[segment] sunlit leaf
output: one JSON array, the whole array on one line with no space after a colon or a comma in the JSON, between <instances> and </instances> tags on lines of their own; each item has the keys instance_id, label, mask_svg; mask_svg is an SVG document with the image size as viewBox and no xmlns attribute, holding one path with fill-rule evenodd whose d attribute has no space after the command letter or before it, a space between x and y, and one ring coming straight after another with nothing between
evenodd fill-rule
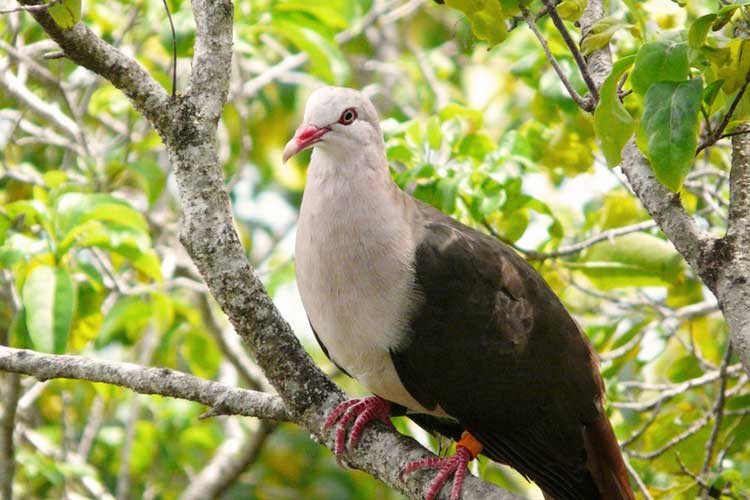
<instances>
[{"instance_id":1,"label":"sunlit leaf","mask_svg":"<svg viewBox=\"0 0 750 500\"><path fill-rule=\"evenodd\" d=\"M610 41L613 35L619 30L630 26L616 18L611 16L600 19L595 23L582 41L580 46L582 54L587 55L607 45Z\"/></svg>"},{"instance_id":2,"label":"sunlit leaf","mask_svg":"<svg viewBox=\"0 0 750 500\"><path fill-rule=\"evenodd\" d=\"M557 10L560 17L566 20L573 21L577 20L582 15L587 4L587 0L564 0L557 5Z\"/></svg>"},{"instance_id":3,"label":"sunlit leaf","mask_svg":"<svg viewBox=\"0 0 750 500\"><path fill-rule=\"evenodd\" d=\"M504 40L507 36L507 30L505 24L505 14L502 9L501 4L496 0L445 0L445 4L464 13L471 24L473 34L479 39L488 42L490 46L496 45Z\"/></svg>"},{"instance_id":4,"label":"sunlit leaf","mask_svg":"<svg viewBox=\"0 0 750 500\"><path fill-rule=\"evenodd\" d=\"M688 35L688 40L690 48L700 48L704 43L711 25L716 18L716 14L707 14L697 19L691 24Z\"/></svg>"},{"instance_id":5,"label":"sunlit leaf","mask_svg":"<svg viewBox=\"0 0 750 500\"><path fill-rule=\"evenodd\" d=\"M699 78L684 82L664 82L653 84L649 89L644 100L644 111L641 125L646 142L646 152L655 175L660 182L672 191L678 191L693 163L697 144L697 132L698 118L702 96L702 83Z\"/></svg>"},{"instance_id":6,"label":"sunlit leaf","mask_svg":"<svg viewBox=\"0 0 750 500\"><path fill-rule=\"evenodd\" d=\"M600 99L594 114L594 127L601 144L603 153L609 166L614 167L620 163L622 149L632 135L634 128L634 121L620 100L618 93L618 83L623 74L633 63L636 57L630 56L619 60L613 66L612 71L601 86L600 93Z\"/></svg>"},{"instance_id":7,"label":"sunlit leaf","mask_svg":"<svg viewBox=\"0 0 750 500\"><path fill-rule=\"evenodd\" d=\"M636 57L635 64L630 80L633 90L641 95L645 95L651 85L656 82L678 82L686 80L688 75L688 43L662 40L645 44L640 49Z\"/></svg>"},{"instance_id":8,"label":"sunlit leaf","mask_svg":"<svg viewBox=\"0 0 750 500\"><path fill-rule=\"evenodd\" d=\"M617 288L639 286L661 286L671 284L683 269L683 260L670 244L656 237L643 233L633 233L616 238L612 242L606 241L595 244L585 253L579 262L566 264L582 272L599 288L605 290Z\"/></svg>"},{"instance_id":9,"label":"sunlit leaf","mask_svg":"<svg viewBox=\"0 0 750 500\"><path fill-rule=\"evenodd\" d=\"M45 352L60 353L65 352L74 310L74 284L69 274L64 268L42 265L35 268L26 280L23 289L23 302L26 312L26 327L35 349Z\"/></svg>"},{"instance_id":10,"label":"sunlit leaf","mask_svg":"<svg viewBox=\"0 0 750 500\"><path fill-rule=\"evenodd\" d=\"M72 28L81 18L81 0L60 0L47 10L58 26L59 26L65 30Z\"/></svg>"}]
</instances>

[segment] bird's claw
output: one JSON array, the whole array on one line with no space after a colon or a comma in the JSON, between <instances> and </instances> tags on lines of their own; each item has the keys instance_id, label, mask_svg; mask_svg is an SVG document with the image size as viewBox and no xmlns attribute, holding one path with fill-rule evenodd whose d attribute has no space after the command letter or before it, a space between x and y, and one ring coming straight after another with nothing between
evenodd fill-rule
<instances>
[{"instance_id":1,"label":"bird's claw","mask_svg":"<svg viewBox=\"0 0 750 500\"><path fill-rule=\"evenodd\" d=\"M338 405L327 417L323 430L326 431L335 425L335 441L334 452L339 462L348 447L351 451L356 446L360 439L366 424L373 420L381 420L392 427L390 419L390 402L376 396L364 397L366 398L348 400ZM347 426L353 422L347 441Z\"/></svg>"},{"instance_id":2,"label":"bird's claw","mask_svg":"<svg viewBox=\"0 0 750 500\"><path fill-rule=\"evenodd\" d=\"M453 476L450 500L458 500L460 497L462 484L466 475L468 463L473 459L472 453L468 448L458 445L456 452L452 457L442 458L435 457L407 463L400 471L399 476L401 479L405 475L421 469L437 469L438 473L430 485L425 500L434 500L437 495L450 477Z\"/></svg>"}]
</instances>

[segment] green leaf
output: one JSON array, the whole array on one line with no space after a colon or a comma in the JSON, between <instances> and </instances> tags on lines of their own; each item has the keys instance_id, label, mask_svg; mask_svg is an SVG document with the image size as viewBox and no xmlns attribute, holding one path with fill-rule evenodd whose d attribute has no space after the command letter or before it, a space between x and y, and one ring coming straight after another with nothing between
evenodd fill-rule
<instances>
[{"instance_id":1,"label":"green leaf","mask_svg":"<svg viewBox=\"0 0 750 500\"><path fill-rule=\"evenodd\" d=\"M687 79L689 66L688 57L688 45L684 42L658 41L644 44L638 52L635 62L635 66L630 79L633 89L637 94L645 95L651 85L656 82L679 82Z\"/></svg>"},{"instance_id":2,"label":"green leaf","mask_svg":"<svg viewBox=\"0 0 750 500\"><path fill-rule=\"evenodd\" d=\"M646 94L644 101L644 109L641 125L643 135L646 142L646 152L655 175L660 182L674 192L679 191L686 176L692 166L697 146L698 118L702 96L702 83L699 78L684 82L662 82L653 84Z\"/></svg>"},{"instance_id":3,"label":"green leaf","mask_svg":"<svg viewBox=\"0 0 750 500\"><path fill-rule=\"evenodd\" d=\"M651 286L664 286L673 283L683 269L682 258L669 243L657 237L644 233L633 233L616 238L613 242L607 241L595 244L583 255L582 261L567 264L568 266L581 271L599 288L605 290L624 287Z\"/></svg>"},{"instance_id":4,"label":"green leaf","mask_svg":"<svg viewBox=\"0 0 750 500\"><path fill-rule=\"evenodd\" d=\"M326 3L322 3L299 0L290 0L274 5L274 10L281 11L299 11L309 13L328 25L328 26L339 30L349 27L349 21L335 5L329 5Z\"/></svg>"},{"instance_id":5,"label":"green leaf","mask_svg":"<svg viewBox=\"0 0 750 500\"><path fill-rule=\"evenodd\" d=\"M617 90L618 83L622 75L634 63L635 55L619 59L613 66L612 71L603 83L600 90L600 99L594 114L594 129L601 143L602 151L610 168L617 166L620 162L622 149L632 135L634 128L634 121L620 100Z\"/></svg>"},{"instance_id":6,"label":"green leaf","mask_svg":"<svg viewBox=\"0 0 750 500\"><path fill-rule=\"evenodd\" d=\"M442 142L442 134L439 120L437 116L431 116L427 121L426 134L428 143L431 149L435 150L439 150Z\"/></svg>"},{"instance_id":7,"label":"green leaf","mask_svg":"<svg viewBox=\"0 0 750 500\"><path fill-rule=\"evenodd\" d=\"M608 16L599 20L595 23L582 41L580 47L583 55L587 55L607 45L615 33L622 28L630 26L612 16Z\"/></svg>"},{"instance_id":8,"label":"green leaf","mask_svg":"<svg viewBox=\"0 0 750 500\"><path fill-rule=\"evenodd\" d=\"M62 0L49 8L48 11L51 16L58 25L65 30L72 28L81 18L81 0Z\"/></svg>"},{"instance_id":9,"label":"green leaf","mask_svg":"<svg viewBox=\"0 0 750 500\"><path fill-rule=\"evenodd\" d=\"M716 14L708 14L698 18L691 24L688 35L688 42L690 47L696 49L700 48L704 43L711 25L716 18Z\"/></svg>"},{"instance_id":10,"label":"green leaf","mask_svg":"<svg viewBox=\"0 0 750 500\"><path fill-rule=\"evenodd\" d=\"M147 195L150 205L154 204L163 190L166 182L166 177L164 173L156 162L144 160L142 161L135 161L127 162L126 167L135 173L137 177L139 185Z\"/></svg>"},{"instance_id":11,"label":"green leaf","mask_svg":"<svg viewBox=\"0 0 750 500\"><path fill-rule=\"evenodd\" d=\"M65 194L58 199L56 205L55 224L62 240L77 226L93 220L102 222L105 226L119 228L129 228L137 232L147 234L148 230L148 225L144 217L126 201L107 194L93 194L72 192Z\"/></svg>"},{"instance_id":12,"label":"green leaf","mask_svg":"<svg viewBox=\"0 0 750 500\"><path fill-rule=\"evenodd\" d=\"M729 42L728 46L723 48L709 53L708 57L715 72L718 79L724 79L722 90L727 94L732 94L742 86L745 82L745 77L750 69L750 40L746 39L736 39Z\"/></svg>"},{"instance_id":13,"label":"green leaf","mask_svg":"<svg viewBox=\"0 0 750 500\"><path fill-rule=\"evenodd\" d=\"M342 85L349 77L349 67L340 49L333 41L311 27L311 26L295 22L296 18L292 16L275 15L270 29L278 35L285 37L300 49L306 52L310 59L310 72L329 83Z\"/></svg>"},{"instance_id":14,"label":"green leaf","mask_svg":"<svg viewBox=\"0 0 750 500\"><path fill-rule=\"evenodd\" d=\"M445 4L464 13L469 21L471 25L472 32L477 38L488 42L491 47L503 41L507 36L507 31L505 21L506 16L500 3L496 0L445 0Z\"/></svg>"},{"instance_id":15,"label":"green leaf","mask_svg":"<svg viewBox=\"0 0 750 500\"><path fill-rule=\"evenodd\" d=\"M565 0L556 6L558 14L561 18L570 21L576 21L582 14L587 4L587 0Z\"/></svg>"},{"instance_id":16,"label":"green leaf","mask_svg":"<svg viewBox=\"0 0 750 500\"><path fill-rule=\"evenodd\" d=\"M724 83L723 79L717 80L711 83L706 86L703 92L703 100L706 105L710 108L713 104L717 96L719 91Z\"/></svg>"},{"instance_id":17,"label":"green leaf","mask_svg":"<svg viewBox=\"0 0 750 500\"><path fill-rule=\"evenodd\" d=\"M24 306L26 311L26 326L35 349L45 352L61 353L65 351L74 310L74 286L71 277L64 268L41 265L34 268L24 285L22 293Z\"/></svg>"},{"instance_id":18,"label":"green leaf","mask_svg":"<svg viewBox=\"0 0 750 500\"><path fill-rule=\"evenodd\" d=\"M4 212L0 211L0 247L5 242L8 229L11 227L11 219Z\"/></svg>"}]
</instances>

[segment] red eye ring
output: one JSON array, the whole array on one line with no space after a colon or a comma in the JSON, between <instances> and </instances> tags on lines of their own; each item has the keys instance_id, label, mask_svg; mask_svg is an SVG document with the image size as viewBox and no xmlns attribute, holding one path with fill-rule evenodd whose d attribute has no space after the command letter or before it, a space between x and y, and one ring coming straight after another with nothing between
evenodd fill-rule
<instances>
[{"instance_id":1,"label":"red eye ring","mask_svg":"<svg viewBox=\"0 0 750 500\"><path fill-rule=\"evenodd\" d=\"M354 122L358 117L356 109L352 107L347 109L343 111L338 121L341 125L348 125Z\"/></svg>"}]
</instances>

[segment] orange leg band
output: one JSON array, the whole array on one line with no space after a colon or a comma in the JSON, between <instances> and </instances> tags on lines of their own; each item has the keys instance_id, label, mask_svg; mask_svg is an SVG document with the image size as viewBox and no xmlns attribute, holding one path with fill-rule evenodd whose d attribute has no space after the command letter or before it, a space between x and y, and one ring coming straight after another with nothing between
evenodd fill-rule
<instances>
[{"instance_id":1,"label":"orange leg band","mask_svg":"<svg viewBox=\"0 0 750 500\"><path fill-rule=\"evenodd\" d=\"M457 442L457 446L462 446L468 450L471 453L472 459L476 458L483 448L483 445L466 430L462 435L460 440Z\"/></svg>"}]
</instances>

